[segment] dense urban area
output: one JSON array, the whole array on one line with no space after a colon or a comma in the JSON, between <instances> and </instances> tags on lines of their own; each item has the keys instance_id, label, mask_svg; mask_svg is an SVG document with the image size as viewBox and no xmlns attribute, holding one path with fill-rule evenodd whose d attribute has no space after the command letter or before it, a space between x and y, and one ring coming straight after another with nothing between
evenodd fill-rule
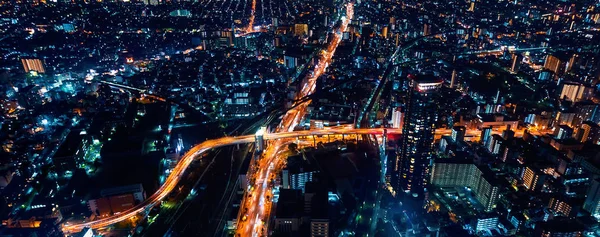
<instances>
[{"instance_id":1,"label":"dense urban area","mask_svg":"<svg viewBox=\"0 0 600 237\"><path fill-rule=\"evenodd\" d=\"M587 237L600 236L600 2L596 0L211 0L180 1L160 0L0 0L0 237L107 236L188 236L435 237L494 236Z\"/></svg>"}]
</instances>

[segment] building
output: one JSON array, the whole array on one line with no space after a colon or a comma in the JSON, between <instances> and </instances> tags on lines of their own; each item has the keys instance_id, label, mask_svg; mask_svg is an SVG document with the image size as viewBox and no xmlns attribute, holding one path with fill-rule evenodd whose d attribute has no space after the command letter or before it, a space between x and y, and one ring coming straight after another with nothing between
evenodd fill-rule
<instances>
[{"instance_id":1,"label":"building","mask_svg":"<svg viewBox=\"0 0 600 237\"><path fill-rule=\"evenodd\" d=\"M41 59L33 58L22 58L21 61L23 65L24 71L28 73L29 72L34 71L38 73L45 73L45 70L43 61Z\"/></svg>"},{"instance_id":2,"label":"building","mask_svg":"<svg viewBox=\"0 0 600 237\"><path fill-rule=\"evenodd\" d=\"M410 193L416 197L424 193L429 180L433 155L432 149L434 136L434 124L437 118L438 105L436 101L437 93L441 87L443 81L439 78L429 75L419 75L417 76L409 76L411 87L406 105L406 110L403 127L403 135L400 146L400 150L397 164L399 164L398 170L399 174L399 188L405 192Z\"/></svg>"},{"instance_id":3,"label":"building","mask_svg":"<svg viewBox=\"0 0 600 237\"><path fill-rule=\"evenodd\" d=\"M108 197L103 197L96 199L92 199L88 201L88 205L93 214L99 217L107 217L132 208L135 204L134 198L132 194L123 194L125 195L120 195Z\"/></svg>"},{"instance_id":4,"label":"building","mask_svg":"<svg viewBox=\"0 0 600 237\"><path fill-rule=\"evenodd\" d=\"M582 202L581 199L577 199L566 197L561 195L557 195L559 196L552 197L549 202L548 207L551 211L557 215L560 215L568 217L575 217L578 213L581 207Z\"/></svg>"},{"instance_id":5,"label":"building","mask_svg":"<svg viewBox=\"0 0 600 237\"><path fill-rule=\"evenodd\" d=\"M454 88L457 82L456 79L457 81L457 74L456 69L453 69L451 76L450 88Z\"/></svg>"},{"instance_id":6,"label":"building","mask_svg":"<svg viewBox=\"0 0 600 237\"><path fill-rule=\"evenodd\" d=\"M401 129L402 127L402 115L403 115L400 109L401 108L394 108L392 114L392 121L391 119L392 128Z\"/></svg>"},{"instance_id":7,"label":"building","mask_svg":"<svg viewBox=\"0 0 600 237\"><path fill-rule=\"evenodd\" d=\"M52 158L53 163L57 171L61 172L70 171L74 171L83 160L89 143L88 139L85 136L85 131L74 130L70 132L67 136L65 140L60 146Z\"/></svg>"},{"instance_id":8,"label":"building","mask_svg":"<svg viewBox=\"0 0 600 237\"><path fill-rule=\"evenodd\" d=\"M576 116L579 122L590 121L597 124L600 123L600 105L590 101L582 101L584 102L580 102L575 105Z\"/></svg>"},{"instance_id":9,"label":"building","mask_svg":"<svg viewBox=\"0 0 600 237\"><path fill-rule=\"evenodd\" d=\"M286 68L291 69L295 69L298 65L299 64L298 61L299 59L296 57L288 55L285 55L284 57L284 61Z\"/></svg>"},{"instance_id":10,"label":"building","mask_svg":"<svg viewBox=\"0 0 600 237\"><path fill-rule=\"evenodd\" d=\"M564 139L571 138L573 135L573 129L570 127L566 125L559 125L555 131L555 138L558 139Z\"/></svg>"},{"instance_id":11,"label":"building","mask_svg":"<svg viewBox=\"0 0 600 237\"><path fill-rule=\"evenodd\" d=\"M499 222L499 220L498 216L488 215L483 215L479 217L478 217L473 220L473 225L476 232L493 229L497 227Z\"/></svg>"},{"instance_id":12,"label":"building","mask_svg":"<svg viewBox=\"0 0 600 237\"><path fill-rule=\"evenodd\" d=\"M592 181L585 200L584 203L583 208L596 218L600 218L600 179L596 179Z\"/></svg>"},{"instance_id":13,"label":"building","mask_svg":"<svg viewBox=\"0 0 600 237\"><path fill-rule=\"evenodd\" d=\"M88 227L85 228L80 232L73 236L76 237L93 237L94 235L94 233L92 229Z\"/></svg>"},{"instance_id":14,"label":"building","mask_svg":"<svg viewBox=\"0 0 600 237\"><path fill-rule=\"evenodd\" d=\"M540 170L535 168L529 167L529 166L525 168L525 169L522 176L523 184L526 189L532 191L540 191L544 183L546 175Z\"/></svg>"},{"instance_id":15,"label":"building","mask_svg":"<svg viewBox=\"0 0 600 237\"><path fill-rule=\"evenodd\" d=\"M142 184L132 184L134 185L129 185L110 188L102 189L100 193L101 197L107 197L124 194L132 194L134 198L134 200L138 202L142 202L146 198L146 194L143 188Z\"/></svg>"},{"instance_id":16,"label":"building","mask_svg":"<svg viewBox=\"0 0 600 237\"><path fill-rule=\"evenodd\" d=\"M493 134L490 139L489 143L487 147L489 152L492 154L496 155L500 153L502 145L503 145L504 141L504 140L501 136L497 134Z\"/></svg>"},{"instance_id":17,"label":"building","mask_svg":"<svg viewBox=\"0 0 600 237\"><path fill-rule=\"evenodd\" d=\"M294 36L308 36L308 25L306 24L295 24L294 27Z\"/></svg>"},{"instance_id":18,"label":"building","mask_svg":"<svg viewBox=\"0 0 600 237\"><path fill-rule=\"evenodd\" d=\"M559 57L550 54L546 56L546 57L544 65L544 69L548 69L556 74L561 74L565 72L566 68L566 61L561 60Z\"/></svg>"},{"instance_id":19,"label":"building","mask_svg":"<svg viewBox=\"0 0 600 237\"><path fill-rule=\"evenodd\" d=\"M587 121L583 122L580 128L578 128L575 138L578 141L583 143L588 142L594 144L598 144L600 140L600 127L598 124L591 121Z\"/></svg>"},{"instance_id":20,"label":"building","mask_svg":"<svg viewBox=\"0 0 600 237\"><path fill-rule=\"evenodd\" d=\"M516 53L513 53L511 56L511 65L510 72L515 73L517 73L519 69L519 64L521 59L521 55Z\"/></svg>"},{"instance_id":21,"label":"building","mask_svg":"<svg viewBox=\"0 0 600 237\"><path fill-rule=\"evenodd\" d=\"M303 211L302 191L293 189L281 189L279 198L276 209L275 218L275 226L274 228L277 233L286 233L295 232L299 230L301 223L301 218Z\"/></svg>"},{"instance_id":22,"label":"building","mask_svg":"<svg viewBox=\"0 0 600 237\"><path fill-rule=\"evenodd\" d=\"M283 170L282 171L282 187L284 188L297 189L305 190L304 189L306 182L308 182L313 180L313 176L315 173L315 171L306 171L306 172L298 170L293 170L285 169Z\"/></svg>"},{"instance_id":23,"label":"building","mask_svg":"<svg viewBox=\"0 0 600 237\"><path fill-rule=\"evenodd\" d=\"M558 218L544 222L539 222L535 224L534 236L537 237L583 237L584 225L579 222L575 219L568 219Z\"/></svg>"},{"instance_id":24,"label":"building","mask_svg":"<svg viewBox=\"0 0 600 237\"><path fill-rule=\"evenodd\" d=\"M484 127L486 128L482 128L481 131L480 140L484 147L488 147L491 140L491 137L492 127Z\"/></svg>"},{"instance_id":25,"label":"building","mask_svg":"<svg viewBox=\"0 0 600 237\"><path fill-rule=\"evenodd\" d=\"M499 184L495 177L487 167L478 167L470 161L466 160L444 159L438 159L434 164L432 171L431 180L432 185L443 187L470 187L476 198L483 206L485 212L490 212L496 207L499 191Z\"/></svg>"},{"instance_id":26,"label":"building","mask_svg":"<svg viewBox=\"0 0 600 237\"><path fill-rule=\"evenodd\" d=\"M562 99L573 102L577 102L590 99L593 95L593 91L594 91L592 87L588 87L580 83L567 81L562 83L562 86L559 98Z\"/></svg>"},{"instance_id":27,"label":"building","mask_svg":"<svg viewBox=\"0 0 600 237\"><path fill-rule=\"evenodd\" d=\"M510 128L518 128L519 120L503 114L499 113L481 113L477 114L478 119L477 122L477 127L480 129L488 127L497 128L502 128L502 129L506 128L510 126Z\"/></svg>"},{"instance_id":28,"label":"building","mask_svg":"<svg viewBox=\"0 0 600 237\"><path fill-rule=\"evenodd\" d=\"M96 199L92 199L88 201L88 206L94 215L101 217L105 217L113 215L127 210L133 207L137 204L141 202L145 199L145 192L141 184L137 184L131 185L117 187L113 188L103 189L100 193L101 197Z\"/></svg>"},{"instance_id":29,"label":"building","mask_svg":"<svg viewBox=\"0 0 600 237\"><path fill-rule=\"evenodd\" d=\"M464 139L466 132L466 127L462 126L454 126L452 129L451 136L453 141L456 142L460 142L464 141Z\"/></svg>"},{"instance_id":30,"label":"building","mask_svg":"<svg viewBox=\"0 0 600 237\"><path fill-rule=\"evenodd\" d=\"M311 237L328 237L329 235L329 220L327 219L312 219L310 225L310 227Z\"/></svg>"},{"instance_id":31,"label":"building","mask_svg":"<svg viewBox=\"0 0 600 237\"><path fill-rule=\"evenodd\" d=\"M427 36L431 34L431 26L430 24L424 23L423 26L423 36Z\"/></svg>"}]
</instances>

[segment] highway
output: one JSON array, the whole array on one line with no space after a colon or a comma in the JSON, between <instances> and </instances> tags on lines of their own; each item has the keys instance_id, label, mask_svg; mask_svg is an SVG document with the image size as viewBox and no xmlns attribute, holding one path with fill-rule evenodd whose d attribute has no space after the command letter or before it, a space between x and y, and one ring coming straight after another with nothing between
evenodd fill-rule
<instances>
[{"instance_id":1,"label":"highway","mask_svg":"<svg viewBox=\"0 0 600 237\"><path fill-rule=\"evenodd\" d=\"M266 225L268 224L271 210L271 182L283 166L285 157L280 156L283 147L288 141L284 139L278 139L266 146L261 159L255 162L253 166L257 167L258 171L249 170L249 175L252 185L251 189L245 194L238 217L238 224L236 236L266 236ZM305 115L311 100L301 100L316 91L316 83L318 79L326 70L329 65L334 54L342 39L343 34L347 29L354 14L353 3L347 3L345 6L346 9L345 16L341 17L341 23L339 27L334 29L332 38L326 49L322 50L318 57L318 61L310 75L304 78L300 85L300 89L295 96L295 101L300 101L284 114L280 123L275 130L277 134L291 132L300 122Z\"/></svg>"},{"instance_id":2,"label":"highway","mask_svg":"<svg viewBox=\"0 0 600 237\"><path fill-rule=\"evenodd\" d=\"M254 142L255 138L253 134L244 136L230 137L224 137L203 142L195 146L184 154L163 184L153 195L134 207L124 212L119 213L109 217L83 223L64 223L62 229L64 233L74 233L79 231L86 227L90 227L93 229L101 228L129 219L161 202L177 185L181 177L191 163L198 157L211 149L232 145L248 143ZM361 129L336 128L332 129L310 130L265 134L263 139L279 141L283 139L307 136L311 136L347 134L383 134L383 129ZM398 129L387 129L388 134L398 134L402 132Z\"/></svg>"}]
</instances>

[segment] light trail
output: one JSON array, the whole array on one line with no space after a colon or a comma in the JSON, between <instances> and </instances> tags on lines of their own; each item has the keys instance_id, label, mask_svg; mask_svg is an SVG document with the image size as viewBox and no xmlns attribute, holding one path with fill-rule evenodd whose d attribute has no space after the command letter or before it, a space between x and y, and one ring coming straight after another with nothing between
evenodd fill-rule
<instances>
[{"instance_id":1,"label":"light trail","mask_svg":"<svg viewBox=\"0 0 600 237\"><path fill-rule=\"evenodd\" d=\"M249 22L248 26L246 30L246 34L247 33L253 32L253 27L255 19L256 1L257 0L252 0L251 5L251 10L249 18Z\"/></svg>"},{"instance_id":2,"label":"light trail","mask_svg":"<svg viewBox=\"0 0 600 237\"><path fill-rule=\"evenodd\" d=\"M224 137L206 141L191 148L179 161L161 187L155 193L145 200L131 209L109 217L97 220L81 223L67 223L63 224L62 229L64 233L75 233L81 231L83 228L88 227L95 229L103 228L128 219L136 215L145 211L161 202L177 185L183 174L194 159L212 149L232 145L248 143L254 142L255 138L253 134L244 136L232 137ZM307 136L337 135L346 134L383 134L383 129L360 129L339 128L335 129L310 130L265 134L264 140L274 140L278 141L282 139ZM387 134L395 134L402 133L400 129L388 129ZM260 177L264 180L268 180L269 173L259 172L265 174Z\"/></svg>"},{"instance_id":3,"label":"light trail","mask_svg":"<svg viewBox=\"0 0 600 237\"><path fill-rule=\"evenodd\" d=\"M278 139L269 144L264 151L261 159L256 162L259 172L249 175L255 179L254 188L244 199L238 217L238 222L237 235L242 236L265 236L265 225L269 220L271 208L264 208L264 199L270 191L269 184L269 178L270 174L277 174L281 163L283 159L278 159L278 155L282 146L288 141ZM319 57L318 62L314 68L312 74L304 79L301 84L301 90L296 94L295 101L300 101L307 96L315 92L317 79L326 71L337 48L342 39L342 35L346 30L353 16L353 3L346 3L346 16L341 18L342 22L338 29L334 29L332 39L327 47ZM293 109L288 110L283 116L279 125L276 129L276 133L292 132L306 114L307 108L311 101L310 99L295 105ZM247 222L242 221L245 216ZM244 214L246 208L249 210Z\"/></svg>"}]
</instances>

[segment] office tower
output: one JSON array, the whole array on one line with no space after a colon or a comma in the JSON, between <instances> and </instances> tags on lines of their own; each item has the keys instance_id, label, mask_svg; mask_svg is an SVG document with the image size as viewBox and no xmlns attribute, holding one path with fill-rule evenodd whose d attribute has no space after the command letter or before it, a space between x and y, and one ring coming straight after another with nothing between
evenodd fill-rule
<instances>
[{"instance_id":1,"label":"office tower","mask_svg":"<svg viewBox=\"0 0 600 237\"><path fill-rule=\"evenodd\" d=\"M434 137L434 124L437 119L437 115L438 105L436 101L437 93L441 87L443 81L439 78L429 75L419 75L417 76L409 75L410 91L408 95L404 119L403 132L403 137L401 141L399 156L399 188L405 192L417 197L426 191L426 187L428 183L433 155L432 148Z\"/></svg>"},{"instance_id":2,"label":"office tower","mask_svg":"<svg viewBox=\"0 0 600 237\"><path fill-rule=\"evenodd\" d=\"M27 72L34 71L38 73L45 73L45 69L42 60L34 58L22 58L21 61L23 65L24 71Z\"/></svg>"}]
</instances>

